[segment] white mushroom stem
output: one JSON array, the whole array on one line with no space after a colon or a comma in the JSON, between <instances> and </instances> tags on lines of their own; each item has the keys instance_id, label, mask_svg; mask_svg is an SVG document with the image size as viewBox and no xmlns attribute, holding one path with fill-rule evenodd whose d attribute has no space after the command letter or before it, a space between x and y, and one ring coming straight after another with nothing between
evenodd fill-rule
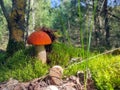
<instances>
[{"instance_id":1,"label":"white mushroom stem","mask_svg":"<svg viewBox=\"0 0 120 90\"><path fill-rule=\"evenodd\" d=\"M42 61L42 63L46 63L46 51L44 46L40 45L36 45L35 48L35 53L38 59Z\"/></svg>"}]
</instances>

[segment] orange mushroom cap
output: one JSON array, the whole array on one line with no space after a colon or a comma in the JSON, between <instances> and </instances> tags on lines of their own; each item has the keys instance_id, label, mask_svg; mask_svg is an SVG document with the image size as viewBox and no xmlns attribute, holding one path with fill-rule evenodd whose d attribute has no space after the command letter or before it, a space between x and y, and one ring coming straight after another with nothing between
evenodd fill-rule
<instances>
[{"instance_id":1,"label":"orange mushroom cap","mask_svg":"<svg viewBox=\"0 0 120 90\"><path fill-rule=\"evenodd\" d=\"M42 31L36 31L34 32L28 37L27 42L28 44L37 45L47 45L52 43L52 42L48 34Z\"/></svg>"}]
</instances>

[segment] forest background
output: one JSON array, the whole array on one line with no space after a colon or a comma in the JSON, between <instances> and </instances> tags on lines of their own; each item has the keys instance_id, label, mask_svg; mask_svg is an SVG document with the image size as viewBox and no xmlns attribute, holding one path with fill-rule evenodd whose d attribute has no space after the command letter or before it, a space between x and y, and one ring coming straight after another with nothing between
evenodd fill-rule
<instances>
[{"instance_id":1,"label":"forest background","mask_svg":"<svg viewBox=\"0 0 120 90\"><path fill-rule=\"evenodd\" d=\"M52 29L57 31L60 35L60 41L62 42L71 44L77 47L81 47L82 46L82 42L84 42L84 46L87 46L87 42L90 37L91 37L91 48L94 49L98 49L102 51L120 46L120 16L120 1L118 0L80 0L80 2L79 4L79 0L63 0L59 1L59 0L54 1L46 0L28 0L27 3L27 5L25 9L26 10L25 14L26 18L25 24L25 37L26 37L32 32L33 32L35 27L38 26L42 27L44 26ZM1 49L5 49L7 46L9 36L9 32L6 20L4 15L2 9L0 9L0 41ZM11 12L12 2L12 0L4 0L4 4L6 8L7 12Z\"/></svg>"}]
</instances>

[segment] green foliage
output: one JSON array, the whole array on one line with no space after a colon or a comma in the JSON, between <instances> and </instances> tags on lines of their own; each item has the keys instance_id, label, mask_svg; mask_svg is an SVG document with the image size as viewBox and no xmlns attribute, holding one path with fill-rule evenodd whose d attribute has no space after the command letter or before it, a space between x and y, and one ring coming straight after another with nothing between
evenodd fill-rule
<instances>
[{"instance_id":1,"label":"green foliage","mask_svg":"<svg viewBox=\"0 0 120 90\"><path fill-rule=\"evenodd\" d=\"M2 36L6 34L7 32L6 27L7 23L5 18L3 14L3 10L2 12L1 8L0 6L0 40L2 40ZM11 7L12 3L11 5L11 0L4 0L6 9L7 9L7 12L10 12Z\"/></svg>"},{"instance_id":2,"label":"green foliage","mask_svg":"<svg viewBox=\"0 0 120 90\"><path fill-rule=\"evenodd\" d=\"M4 63L5 64L7 58L7 54L3 52L1 52L0 55L0 65L1 67Z\"/></svg>"},{"instance_id":3,"label":"green foliage","mask_svg":"<svg viewBox=\"0 0 120 90\"><path fill-rule=\"evenodd\" d=\"M90 66L93 76L93 77L96 82L96 84L98 87L99 88L102 90L104 89L104 90L108 89L111 90L115 90L113 89L118 88L120 89L119 85L120 87L120 56L113 56L115 57L111 56L103 56L101 57L100 57L97 59L92 60ZM93 66L94 65L96 66Z\"/></svg>"},{"instance_id":4,"label":"green foliage","mask_svg":"<svg viewBox=\"0 0 120 90\"><path fill-rule=\"evenodd\" d=\"M76 72L80 70L84 70L85 72L86 68L86 62L88 63L88 67L90 70L92 74L92 78L93 78L98 89L99 90L116 90L120 89L119 85L120 87L120 55L118 56L104 55L106 56L101 56L93 59L89 61L84 62L79 64L76 64L72 66L67 68L64 73L66 74L64 75L71 75L76 74Z\"/></svg>"},{"instance_id":5,"label":"green foliage","mask_svg":"<svg viewBox=\"0 0 120 90\"><path fill-rule=\"evenodd\" d=\"M56 8L53 8L53 10L52 14L54 17L53 22L52 20L53 24L53 28L60 30L62 34L62 38L61 42L63 40L65 42L72 43L71 40L76 41L77 39L76 40L72 38L75 37L80 38L78 37L79 33L79 29L83 28L82 29L86 28L85 27L85 19L84 14L85 16L86 8L82 5L80 6L81 12L82 10L81 16L82 16L81 20L79 20L79 16L78 7L79 7L78 2L79 4L81 3L75 0L65 0L67 1L62 0L60 6ZM77 37L75 33L75 32L78 32ZM80 28L78 27L82 27Z\"/></svg>"},{"instance_id":6,"label":"green foliage","mask_svg":"<svg viewBox=\"0 0 120 90\"><path fill-rule=\"evenodd\" d=\"M81 56L83 55L81 55L82 53L82 49L78 48L76 48L71 45L60 43L54 43L52 46L52 50L48 55L48 59L50 60L50 64L51 66L54 65L60 65L65 67L66 66L70 64L70 62L71 58L76 57L80 57L85 58Z\"/></svg>"},{"instance_id":7,"label":"green foliage","mask_svg":"<svg viewBox=\"0 0 120 90\"><path fill-rule=\"evenodd\" d=\"M6 31L5 25L6 25L5 17L4 17L2 12L0 8L0 40L2 40L2 37Z\"/></svg>"},{"instance_id":8,"label":"green foliage","mask_svg":"<svg viewBox=\"0 0 120 90\"><path fill-rule=\"evenodd\" d=\"M27 55L26 54L27 51L28 53L29 49L25 49L27 50L20 50L17 52L11 57L7 58L6 63L4 64L0 63L1 65L0 68L0 82L8 80L10 78L14 78L20 81L26 81L36 78L40 77L46 74L48 70L49 67L48 66L44 64L44 65L38 60ZM2 58L4 57L4 55L0 55L0 60L0 62L4 61L4 59L1 59Z\"/></svg>"},{"instance_id":9,"label":"green foliage","mask_svg":"<svg viewBox=\"0 0 120 90\"><path fill-rule=\"evenodd\" d=\"M25 46L24 41L18 41L20 42L13 40L15 39L9 39L9 41L7 47L7 51L8 55L12 55L17 51L25 48Z\"/></svg>"},{"instance_id":10,"label":"green foliage","mask_svg":"<svg viewBox=\"0 0 120 90\"><path fill-rule=\"evenodd\" d=\"M82 57L82 53L82 49L71 46L66 44L60 43L54 43L52 46L52 51L48 53L48 58L50 61L49 65L51 66L56 65L60 65L64 67L64 75L68 76L73 75L75 75L77 71L82 71L80 70L86 71L86 66L91 72L93 80L94 78L95 84L98 90L119 90L120 88L120 55L113 56L111 55L102 55L98 57L90 59L91 60L86 60L80 63L74 64L70 64L71 57L72 58L77 57L81 57L83 58L83 61L87 56L87 54L83 54L86 56L84 57ZM35 49L33 47L29 47L24 50L21 50L17 52L12 56L8 58L7 58L5 53L0 53L0 82L5 81L12 77L20 81L28 81L34 78L40 77L47 74L49 68L50 67L44 64L44 65L39 61L37 59L30 57L34 54L33 53L29 53Z\"/></svg>"},{"instance_id":11,"label":"green foliage","mask_svg":"<svg viewBox=\"0 0 120 90\"><path fill-rule=\"evenodd\" d=\"M33 4L31 7L33 9L31 13L30 12L30 17L29 24L30 22L29 26L30 24L30 30L32 27L32 31L35 27L33 27L35 23L36 28L37 27L43 27L43 26L47 27L51 27L52 25L52 20L53 16L51 16L50 10L51 6L49 5L51 5L50 0L37 0L30 3Z\"/></svg>"}]
</instances>

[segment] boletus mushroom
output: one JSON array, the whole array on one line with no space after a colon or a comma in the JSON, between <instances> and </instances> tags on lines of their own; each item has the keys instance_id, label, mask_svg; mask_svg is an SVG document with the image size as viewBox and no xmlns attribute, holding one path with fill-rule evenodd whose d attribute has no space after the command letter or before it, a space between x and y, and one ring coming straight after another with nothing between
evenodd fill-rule
<instances>
[{"instance_id":1,"label":"boletus mushroom","mask_svg":"<svg viewBox=\"0 0 120 90\"><path fill-rule=\"evenodd\" d=\"M51 44L52 43L51 39L47 33L39 30L40 31L36 31L32 33L31 33L27 40L27 43L30 44L34 45L35 47L35 55L36 55L38 59L42 61L42 63L46 63L46 58L47 60L46 55L46 51L44 46L47 45Z\"/></svg>"}]
</instances>

